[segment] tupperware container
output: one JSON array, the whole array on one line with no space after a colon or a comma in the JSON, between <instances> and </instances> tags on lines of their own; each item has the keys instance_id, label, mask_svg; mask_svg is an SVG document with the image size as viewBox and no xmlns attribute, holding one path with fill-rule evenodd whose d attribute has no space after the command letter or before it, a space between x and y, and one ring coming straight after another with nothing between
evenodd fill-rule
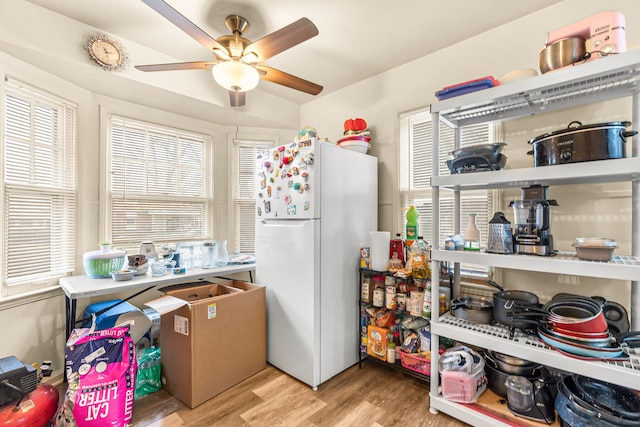
<instances>
[{"instance_id":1,"label":"tupperware container","mask_svg":"<svg viewBox=\"0 0 640 427\"><path fill-rule=\"evenodd\" d=\"M580 237L575 240L572 246L576 248L577 254L579 259L601 261L610 261L614 251L617 247L615 240L604 238Z\"/></svg>"},{"instance_id":2,"label":"tupperware container","mask_svg":"<svg viewBox=\"0 0 640 427\"><path fill-rule=\"evenodd\" d=\"M100 249L95 251L86 252L83 256L83 266L86 274L92 278L103 278L111 276L111 272L120 270L124 266L126 255L126 251L112 248L111 244L100 244Z\"/></svg>"}]
</instances>

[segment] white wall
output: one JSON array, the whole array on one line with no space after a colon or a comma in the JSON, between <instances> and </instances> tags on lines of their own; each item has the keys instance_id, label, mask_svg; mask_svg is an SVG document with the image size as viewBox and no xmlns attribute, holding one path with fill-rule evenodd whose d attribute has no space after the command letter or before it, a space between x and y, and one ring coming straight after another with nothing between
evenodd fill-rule
<instances>
[{"instance_id":1,"label":"white wall","mask_svg":"<svg viewBox=\"0 0 640 427\"><path fill-rule=\"evenodd\" d=\"M604 3L593 0L567 0L527 16L344 89L314 100L302 106L301 122L318 127L318 131L336 141L341 135L345 118L361 117L368 121L372 134L372 155L379 158L379 228L396 233L398 214L400 210L398 188L398 114L436 102L434 93L445 86L489 75L499 78L511 70L526 68L538 69L538 55L544 42L546 33L605 10L615 10L623 13L627 21L627 42L629 50L640 47L640 2L632 0L615 0ZM576 236L590 235L615 238L621 244L620 253L630 253L630 185L615 186L583 186L550 188L549 193L561 206L552 210L552 230L559 250L572 250L570 244ZM630 120L630 103L626 99L555 114L547 114L504 123L503 127L507 148L505 152L510 167L532 167L532 160L526 153L529 149L528 140L547 131L564 128L571 120L595 123L617 120ZM513 271L505 272L503 284L509 289L538 288L542 298L549 297L558 292L577 292L594 295L598 294L624 303L628 302L630 288L626 283L609 286L607 281L551 275L531 275ZM603 189L616 191L602 199ZM502 211L510 213L507 205ZM379 60L385 60L382 52Z\"/></svg>"}]
</instances>

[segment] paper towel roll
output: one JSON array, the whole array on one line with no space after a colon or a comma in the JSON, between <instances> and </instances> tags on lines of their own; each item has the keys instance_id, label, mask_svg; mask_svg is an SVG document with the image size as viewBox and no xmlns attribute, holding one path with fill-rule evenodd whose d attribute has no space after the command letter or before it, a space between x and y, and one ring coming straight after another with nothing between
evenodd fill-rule
<instances>
[{"instance_id":1,"label":"paper towel roll","mask_svg":"<svg viewBox=\"0 0 640 427\"><path fill-rule=\"evenodd\" d=\"M390 252L390 232L384 231L379 232L370 232L370 253L371 261L370 265L372 270L381 271L386 271Z\"/></svg>"}]
</instances>

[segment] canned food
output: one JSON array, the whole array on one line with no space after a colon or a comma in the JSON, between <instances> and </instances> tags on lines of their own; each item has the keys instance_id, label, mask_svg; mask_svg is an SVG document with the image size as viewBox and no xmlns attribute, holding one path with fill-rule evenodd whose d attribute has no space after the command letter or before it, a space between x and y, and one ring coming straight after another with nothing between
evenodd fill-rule
<instances>
[{"instance_id":1,"label":"canned food","mask_svg":"<svg viewBox=\"0 0 640 427\"><path fill-rule=\"evenodd\" d=\"M384 301L385 293L383 289L381 288L377 288L373 290L373 305L376 307L383 307L384 305Z\"/></svg>"}]
</instances>

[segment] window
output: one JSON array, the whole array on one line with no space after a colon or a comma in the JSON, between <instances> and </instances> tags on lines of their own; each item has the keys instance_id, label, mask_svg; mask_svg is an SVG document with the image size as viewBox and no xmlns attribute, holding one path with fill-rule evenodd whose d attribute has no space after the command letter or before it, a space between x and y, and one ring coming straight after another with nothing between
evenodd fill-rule
<instances>
[{"instance_id":1,"label":"window","mask_svg":"<svg viewBox=\"0 0 640 427\"><path fill-rule=\"evenodd\" d=\"M419 214L419 233L426 241L431 241L432 217L432 205L430 181L432 173L432 151L433 147L431 114L428 110L403 115L400 119L400 179L401 211L398 218L398 230L404 230L406 223L405 213L410 205L414 205ZM493 208L493 192L484 190L478 191L466 191L461 193L461 222L460 233L464 231L469 220L468 213L477 213L476 221L481 234L481 239L487 239L488 223L492 216ZM454 193L440 190L440 221L439 240L436 244L442 244L447 236L454 234ZM491 124L463 127L460 133L461 146L483 143L492 143L495 139L494 128ZM439 174L451 174L445 162L451 158L450 154L454 148L454 130L441 122L440 133L441 139L439 157L441 161L439 167ZM477 274L486 275L487 271L485 266L464 265L467 274Z\"/></svg>"},{"instance_id":2,"label":"window","mask_svg":"<svg viewBox=\"0 0 640 427\"><path fill-rule=\"evenodd\" d=\"M76 125L77 107L72 103L13 80L7 80L4 87L3 178L3 202L2 244L0 258L3 262L0 297L14 296L57 285L59 277L74 273L76 254L76 212L77 200L75 176L76 166Z\"/></svg>"},{"instance_id":3,"label":"window","mask_svg":"<svg viewBox=\"0 0 640 427\"><path fill-rule=\"evenodd\" d=\"M139 250L141 241L153 241L157 246L162 244L210 239L212 234L212 191L211 140L208 136L116 116L110 116L110 180L109 184L110 238L113 246L131 251Z\"/></svg>"},{"instance_id":4,"label":"window","mask_svg":"<svg viewBox=\"0 0 640 427\"><path fill-rule=\"evenodd\" d=\"M255 229L256 213L255 194L256 158L259 153L275 145L273 141L261 141L239 140L235 139L233 143L233 161L235 185L233 187L233 245L232 251L238 253L255 253Z\"/></svg>"}]
</instances>

